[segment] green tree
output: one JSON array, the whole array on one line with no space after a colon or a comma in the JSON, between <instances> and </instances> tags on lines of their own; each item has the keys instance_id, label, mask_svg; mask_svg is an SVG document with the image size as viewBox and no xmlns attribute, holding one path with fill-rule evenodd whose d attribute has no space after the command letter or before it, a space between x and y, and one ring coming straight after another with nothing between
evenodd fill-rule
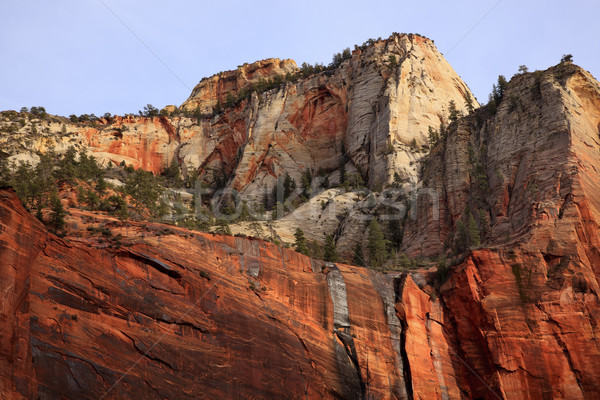
<instances>
[{"instance_id":1,"label":"green tree","mask_svg":"<svg viewBox=\"0 0 600 400\"><path fill-rule=\"evenodd\" d=\"M9 185L11 176L11 174L6 161L5 159L0 159L0 186L5 186Z\"/></svg>"},{"instance_id":2,"label":"green tree","mask_svg":"<svg viewBox=\"0 0 600 400\"><path fill-rule=\"evenodd\" d=\"M520 74L521 73L527 73L528 71L528 67L525 65L520 65L518 70Z\"/></svg>"},{"instance_id":3,"label":"green tree","mask_svg":"<svg viewBox=\"0 0 600 400\"><path fill-rule=\"evenodd\" d=\"M472 213L471 215L470 213L469 218L467 224L469 243L470 246L479 246L480 244L480 233L477 222L476 221Z\"/></svg>"},{"instance_id":4,"label":"green tree","mask_svg":"<svg viewBox=\"0 0 600 400\"><path fill-rule=\"evenodd\" d=\"M388 258L388 242L385 238L382 230L376 218L374 216L369 223L368 232L368 246L370 267L379 268Z\"/></svg>"},{"instance_id":5,"label":"green tree","mask_svg":"<svg viewBox=\"0 0 600 400\"><path fill-rule=\"evenodd\" d=\"M159 109L150 104L146 104L148 105L144 106L144 110L143 111L139 111L139 113L141 116L150 117L158 116L159 114Z\"/></svg>"},{"instance_id":6,"label":"green tree","mask_svg":"<svg viewBox=\"0 0 600 400\"><path fill-rule=\"evenodd\" d=\"M215 232L218 234L227 235L231 235L232 233L230 228L227 222L227 220L223 219L218 219L216 222L217 228L216 226Z\"/></svg>"},{"instance_id":7,"label":"green tree","mask_svg":"<svg viewBox=\"0 0 600 400\"><path fill-rule=\"evenodd\" d=\"M161 174L166 180L167 185L171 187L178 187L183 185L183 181L181 177L180 167L178 162L177 157L173 157L169 166L164 169Z\"/></svg>"},{"instance_id":8,"label":"green tree","mask_svg":"<svg viewBox=\"0 0 600 400\"><path fill-rule=\"evenodd\" d=\"M390 70L396 68L398 64L397 59L395 55L391 55L388 57L388 61L387 65Z\"/></svg>"},{"instance_id":9,"label":"green tree","mask_svg":"<svg viewBox=\"0 0 600 400\"><path fill-rule=\"evenodd\" d=\"M65 218L66 213L59 198L56 189L57 188L53 188L50 199L51 210L50 217L50 223L55 233L63 230L65 226Z\"/></svg>"},{"instance_id":10,"label":"green tree","mask_svg":"<svg viewBox=\"0 0 600 400\"><path fill-rule=\"evenodd\" d=\"M310 199L310 198L312 194L312 175L310 170L306 169L303 174L302 177L302 184L303 194L306 199Z\"/></svg>"},{"instance_id":11,"label":"green tree","mask_svg":"<svg viewBox=\"0 0 600 400\"><path fill-rule=\"evenodd\" d=\"M467 228L462 220L458 220L456 227L456 231L454 247L456 253L464 252L468 247L469 237Z\"/></svg>"},{"instance_id":12,"label":"green tree","mask_svg":"<svg viewBox=\"0 0 600 400\"><path fill-rule=\"evenodd\" d=\"M474 110L473 99L470 93L467 92L464 96L467 109L470 115Z\"/></svg>"},{"instance_id":13,"label":"green tree","mask_svg":"<svg viewBox=\"0 0 600 400\"><path fill-rule=\"evenodd\" d=\"M323 252L323 247L315 240L313 240L308 243L309 254L314 258L317 259L324 259Z\"/></svg>"},{"instance_id":14,"label":"green tree","mask_svg":"<svg viewBox=\"0 0 600 400\"><path fill-rule=\"evenodd\" d=\"M437 129L434 128L430 126L428 128L428 138L431 146L433 146L438 142L440 138Z\"/></svg>"},{"instance_id":15,"label":"green tree","mask_svg":"<svg viewBox=\"0 0 600 400\"><path fill-rule=\"evenodd\" d=\"M225 104L225 108L229 108L234 106L236 103L236 99L234 95L230 90L227 94Z\"/></svg>"},{"instance_id":16,"label":"green tree","mask_svg":"<svg viewBox=\"0 0 600 400\"><path fill-rule=\"evenodd\" d=\"M308 255L308 249L303 231L298 227L296 230L294 235L295 239L294 248L296 251L305 255Z\"/></svg>"},{"instance_id":17,"label":"green tree","mask_svg":"<svg viewBox=\"0 0 600 400\"><path fill-rule=\"evenodd\" d=\"M353 264L357 266L365 266L365 258L363 252L362 247L360 243L358 243L355 249L354 254L353 260Z\"/></svg>"},{"instance_id":18,"label":"green tree","mask_svg":"<svg viewBox=\"0 0 600 400\"><path fill-rule=\"evenodd\" d=\"M241 221L251 221L252 219L252 215L251 217L250 211L246 202L242 202L242 204L239 219Z\"/></svg>"},{"instance_id":19,"label":"green tree","mask_svg":"<svg viewBox=\"0 0 600 400\"><path fill-rule=\"evenodd\" d=\"M493 86L492 93L490 99L493 99L496 105L499 105L503 97L508 84L505 77L503 75L499 75L497 85L495 83Z\"/></svg>"},{"instance_id":20,"label":"green tree","mask_svg":"<svg viewBox=\"0 0 600 400\"><path fill-rule=\"evenodd\" d=\"M107 186L106 182L103 176L100 176L98 179L96 186L96 190L100 193L104 193L105 190L106 192Z\"/></svg>"},{"instance_id":21,"label":"green tree","mask_svg":"<svg viewBox=\"0 0 600 400\"><path fill-rule=\"evenodd\" d=\"M132 171L134 172L130 174L126 177L124 189L127 193L150 209L151 212L155 212L156 203L164 189L158 182L156 178L152 172L145 171L141 169Z\"/></svg>"},{"instance_id":22,"label":"green tree","mask_svg":"<svg viewBox=\"0 0 600 400\"><path fill-rule=\"evenodd\" d=\"M326 236L324 248L323 260L325 261L332 262L336 262L338 259L338 255L336 251L336 249L335 240L332 234Z\"/></svg>"},{"instance_id":23,"label":"green tree","mask_svg":"<svg viewBox=\"0 0 600 400\"><path fill-rule=\"evenodd\" d=\"M287 200L296 187L296 182L290 176L287 172L286 174L283 183L284 196L283 201Z\"/></svg>"},{"instance_id":24,"label":"green tree","mask_svg":"<svg viewBox=\"0 0 600 400\"><path fill-rule=\"evenodd\" d=\"M462 115L462 111L458 110L454 101L455 100L450 100L449 105L449 118L451 122L456 122Z\"/></svg>"},{"instance_id":25,"label":"green tree","mask_svg":"<svg viewBox=\"0 0 600 400\"><path fill-rule=\"evenodd\" d=\"M565 63L570 62L568 63L572 62L573 58L572 54L564 54L561 59L561 63Z\"/></svg>"}]
</instances>

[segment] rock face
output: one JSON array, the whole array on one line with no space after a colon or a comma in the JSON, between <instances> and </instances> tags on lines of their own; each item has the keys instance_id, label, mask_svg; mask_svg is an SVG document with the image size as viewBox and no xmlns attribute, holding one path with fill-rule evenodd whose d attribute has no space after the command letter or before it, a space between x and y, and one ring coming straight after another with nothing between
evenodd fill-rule
<instances>
[{"instance_id":1,"label":"rock face","mask_svg":"<svg viewBox=\"0 0 600 400\"><path fill-rule=\"evenodd\" d=\"M366 395L378 398L406 398L412 389L404 374L413 357L422 358L421 354L405 354L402 323L396 313L398 281L363 268L323 263L262 241L194 233L179 229L173 235L158 236L158 225L112 224L113 234L122 234L127 241L124 247L107 246L79 234L63 239L51 235L21 207L13 191L0 191L0 251L2 256L3 280L3 339L0 355L3 396L7 398L77 398L83 395L96 398L196 398L200 397L319 398L361 398ZM90 216L72 209L70 224L88 220ZM407 291L422 292L413 283ZM420 293L419 301L429 298Z\"/></svg>"},{"instance_id":2,"label":"rock face","mask_svg":"<svg viewBox=\"0 0 600 400\"><path fill-rule=\"evenodd\" d=\"M558 256L559 248L573 247L581 238L580 229L587 229L598 214L600 203L598 199L600 161L598 157L600 127L600 85L589 73L571 63L550 68L546 71L519 75L512 79L495 114L490 113L489 108L481 109L451 127L452 132L434 149L424 162L422 187L429 189L429 195L420 198L413 211L414 218L409 218L404 234L404 241L407 252L427 256L441 254L444 242L450 243L458 220L471 212L478 223L484 244L491 246L522 243L528 251L544 251ZM437 200L438 210L434 210L431 202ZM595 240L590 232L586 240Z\"/></svg>"},{"instance_id":3,"label":"rock face","mask_svg":"<svg viewBox=\"0 0 600 400\"><path fill-rule=\"evenodd\" d=\"M228 94L235 95L244 89L249 88L251 84L259 82L261 79L266 80L276 75L284 76L289 73L293 73L297 71L297 66L294 60L267 59L249 64L245 64L239 67L235 70L223 72L208 78L203 79L193 90L190 96L181 106L182 109L192 111L198 110L201 113L212 113L218 101L223 106L227 101Z\"/></svg>"},{"instance_id":4,"label":"rock face","mask_svg":"<svg viewBox=\"0 0 600 400\"><path fill-rule=\"evenodd\" d=\"M597 398L600 374L598 276L598 157L598 83L578 67L560 66L539 75L539 90L547 109L519 108L519 102L533 101L524 95L538 89L536 75L518 76L510 85L495 115L473 115L459 121L425 162L423 181L440 189L440 220L435 220L432 202L420 198L416 218L405 225L405 246L426 255L439 253L440 232L450 232L468 204L471 211L490 201L490 229L483 237L485 248L468 252L463 261L448 270L446 282L437 287L432 271L385 275L363 268L317 261L259 240L196 233L177 228L165 236L164 227L156 224L122 223L107 216L71 209L69 237L61 239L52 235L23 209L11 190L0 191L0 245L3 303L2 308L1 387L4 398L77 398L85 395L97 398L217 398L395 398L399 399L504 398ZM85 226L101 221L125 242L110 246L83 234ZM487 185L472 178L476 171L491 171L504 166ZM476 144L498 147L497 140L508 153L468 150ZM529 138L509 124L517 120Z\"/></svg>"},{"instance_id":5,"label":"rock face","mask_svg":"<svg viewBox=\"0 0 600 400\"><path fill-rule=\"evenodd\" d=\"M313 189L319 191L325 178L333 185L339 183L342 164L349 180L378 191L395 180L405 186L418 184L419 161L427 152L429 127L438 128L443 121L447 125L450 101L454 102L459 110L466 111L466 99L473 97L466 85L436 49L432 41L421 36L395 34L389 38L358 49L338 67L303 77L293 60L269 59L250 64L202 80L179 109L179 116L142 117L132 116L105 118L91 126L74 125L65 119L52 122L23 118L23 126L7 120L18 131L0 138L0 144L14 161L22 160L37 161L36 151L64 151L70 146L87 149L104 165L122 163L158 173L174 162L180 165L184 175L192 180L197 176L209 186L218 186L237 193L257 211L264 202L265 194L271 192L278 179L289 174L297 184L296 198L301 196L302 175L308 171L314 176ZM284 84L260 94L255 93L216 114L217 102L222 106L258 82L287 76ZM363 240L361 228L355 230L349 222L336 238L345 253ZM338 231L339 223L328 223L315 239L319 241ZM346 197L332 199L338 211L347 209ZM282 238L290 238L288 228L276 229ZM302 219L291 230L298 226L305 230L311 229ZM299 78L288 79L293 73ZM174 106L164 111L176 111ZM351 211L360 216L362 211Z\"/></svg>"},{"instance_id":6,"label":"rock face","mask_svg":"<svg viewBox=\"0 0 600 400\"><path fill-rule=\"evenodd\" d=\"M197 167L207 180L228 175L227 185L252 200L287 172L297 180L306 168L338 180L342 162L348 174L357 174L373 188L398 176L415 182L407 216L399 225L402 251L412 256L435 257L457 253L450 264L406 273L381 274L368 269L318 261L262 240L213 235L152 223L119 221L106 215L70 208L67 237L57 238L27 212L10 189L0 189L0 388L3 398L221 398L547 399L596 399L600 393L599 304L600 250L600 85L589 73L567 62L546 71L516 75L503 91L502 99L456 121L427 156L419 150L429 126L438 126L450 98L458 105L467 88L436 55L432 42L417 36L396 36L356 52L338 68L258 95L200 123L190 117L115 118L107 125L78 132L71 125L58 137L49 124L28 140L24 135L30 121L14 132L21 144L3 137L5 153L29 157L23 151L85 142L95 154L118 163L122 157L155 172L174 159L191 170ZM350 246L363 239L360 216L373 214L386 200L386 193L361 195L330 188L270 227L291 240L295 225L304 222L309 240L336 229L338 238ZM190 100L210 106L223 94L252 80L244 66L215 98L204 98L202 81ZM99 238L90 234L101 227L110 233ZM423 159L419 175L413 161Z\"/></svg>"},{"instance_id":7,"label":"rock face","mask_svg":"<svg viewBox=\"0 0 600 400\"><path fill-rule=\"evenodd\" d=\"M341 163L346 163L350 171L356 171L372 186L392 181L395 172L416 182L416 166L412 163L424 154L418 147L427 143L427 131L430 126L437 128L447 117L449 100L455 101L459 110L466 110L465 98L471 92L437 50L429 39L413 35L394 35L360 50L355 50L351 58L342 63L340 67L287 83L237 104L212 117L118 117L103 119L94 127L83 128L67 121L25 121L16 134L3 138L2 143L15 156L54 148L60 151L71 145L85 147L101 161L118 163L122 161L157 173L175 160L183 166L186 174L198 171L207 182L214 182L216 178L227 178L229 187L239 191L247 198L262 198L263 188L272 189L277 177L288 173L299 182L301 173L308 170L330 175L333 183ZM298 73L294 60L267 59L201 80L181 107L182 112L199 110L200 115L211 114L217 102L224 106L230 93L234 97L256 82ZM414 138L416 146L411 147Z\"/></svg>"}]
</instances>

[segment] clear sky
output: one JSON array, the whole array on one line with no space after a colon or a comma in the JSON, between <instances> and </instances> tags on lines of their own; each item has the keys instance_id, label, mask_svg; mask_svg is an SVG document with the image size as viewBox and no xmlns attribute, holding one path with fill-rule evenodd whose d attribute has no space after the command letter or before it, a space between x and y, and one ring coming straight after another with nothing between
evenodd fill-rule
<instances>
[{"instance_id":1,"label":"clear sky","mask_svg":"<svg viewBox=\"0 0 600 400\"><path fill-rule=\"evenodd\" d=\"M271 57L292 58L299 64L305 61L329 63L333 54L370 38L387 37L393 32L421 34L435 40L437 47L480 100L484 102L499 73L510 78L523 63L531 70L544 69L559 62L562 54L571 53L576 63L600 79L599 24L600 4L597 0L565 0L365 1L311 1L256 1L53 0L1 0L0 8L0 110L43 105L48 112L61 115L110 112L114 114L136 112L149 103L160 108L168 104L181 104L202 77L233 68L243 63Z\"/></svg>"}]
</instances>

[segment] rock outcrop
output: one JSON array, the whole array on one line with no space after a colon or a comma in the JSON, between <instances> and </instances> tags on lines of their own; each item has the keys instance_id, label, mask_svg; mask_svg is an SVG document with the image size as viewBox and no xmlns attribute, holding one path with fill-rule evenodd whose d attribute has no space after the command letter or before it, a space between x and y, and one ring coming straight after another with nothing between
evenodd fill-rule
<instances>
[{"instance_id":1,"label":"rock outcrop","mask_svg":"<svg viewBox=\"0 0 600 400\"><path fill-rule=\"evenodd\" d=\"M208 114L213 112L218 102L221 106L226 104L228 95L234 96L244 89L247 89L254 83L269 79L277 75L284 77L285 75L297 72L298 68L294 60L267 59L248 64L240 65L236 70L226 71L201 80L194 88L189 98L181 105L181 109L189 111L197 111L203 114Z\"/></svg>"}]
</instances>

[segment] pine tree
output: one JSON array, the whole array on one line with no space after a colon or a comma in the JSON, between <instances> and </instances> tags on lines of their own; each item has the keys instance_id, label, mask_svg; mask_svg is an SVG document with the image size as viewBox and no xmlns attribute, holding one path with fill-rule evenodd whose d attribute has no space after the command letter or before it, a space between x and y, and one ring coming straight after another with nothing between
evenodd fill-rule
<instances>
[{"instance_id":1,"label":"pine tree","mask_svg":"<svg viewBox=\"0 0 600 400\"><path fill-rule=\"evenodd\" d=\"M449 118L451 122L456 122L461 116L462 118L462 113L457 109L454 100L450 100L449 105Z\"/></svg>"},{"instance_id":2,"label":"pine tree","mask_svg":"<svg viewBox=\"0 0 600 400\"><path fill-rule=\"evenodd\" d=\"M361 244L359 242L355 248L353 260L353 264L357 266L365 266L365 258L363 253Z\"/></svg>"},{"instance_id":3,"label":"pine tree","mask_svg":"<svg viewBox=\"0 0 600 400\"><path fill-rule=\"evenodd\" d=\"M385 238L380 226L376 218L372 218L368 228L369 229L368 240L368 245L370 266L376 268L381 266L386 260L388 256L387 245L388 247L388 242Z\"/></svg>"},{"instance_id":4,"label":"pine tree","mask_svg":"<svg viewBox=\"0 0 600 400\"><path fill-rule=\"evenodd\" d=\"M324 253L323 257L324 261L332 262L336 262L338 258L335 245L335 240L333 236L334 235L327 235L325 241L324 249Z\"/></svg>"},{"instance_id":5,"label":"pine tree","mask_svg":"<svg viewBox=\"0 0 600 400\"><path fill-rule=\"evenodd\" d=\"M242 205L239 218L240 221L248 221L252 219L251 214L250 216L250 211L246 202L243 202Z\"/></svg>"},{"instance_id":6,"label":"pine tree","mask_svg":"<svg viewBox=\"0 0 600 400\"><path fill-rule=\"evenodd\" d=\"M456 253L464 252L468 247L469 238L467 229L465 225L462 220L457 221L456 230L455 244L454 248Z\"/></svg>"},{"instance_id":7,"label":"pine tree","mask_svg":"<svg viewBox=\"0 0 600 400\"><path fill-rule=\"evenodd\" d=\"M470 93L466 93L464 97L465 97L465 102L467 109L469 113L473 113L474 110L473 101L472 97Z\"/></svg>"},{"instance_id":8,"label":"pine tree","mask_svg":"<svg viewBox=\"0 0 600 400\"><path fill-rule=\"evenodd\" d=\"M308 243L309 254L310 254L312 258L319 259L323 259L323 247L315 240L312 241Z\"/></svg>"},{"instance_id":9,"label":"pine tree","mask_svg":"<svg viewBox=\"0 0 600 400\"><path fill-rule=\"evenodd\" d=\"M295 189L296 187L296 182L291 178L289 174L286 173L283 183L284 195L283 200L286 201Z\"/></svg>"},{"instance_id":10,"label":"pine tree","mask_svg":"<svg viewBox=\"0 0 600 400\"><path fill-rule=\"evenodd\" d=\"M476 221L472 214L470 214L467 225L469 241L469 245L472 246L479 246L480 244L480 232Z\"/></svg>"},{"instance_id":11,"label":"pine tree","mask_svg":"<svg viewBox=\"0 0 600 400\"><path fill-rule=\"evenodd\" d=\"M312 194L312 175L309 169L306 169L302 176L302 182L303 194L306 199L310 199L310 198Z\"/></svg>"},{"instance_id":12,"label":"pine tree","mask_svg":"<svg viewBox=\"0 0 600 400\"><path fill-rule=\"evenodd\" d=\"M428 135L429 141L431 146L434 146L439 140L439 135L438 131L430 126L429 125L428 131Z\"/></svg>"},{"instance_id":13,"label":"pine tree","mask_svg":"<svg viewBox=\"0 0 600 400\"><path fill-rule=\"evenodd\" d=\"M305 255L308 255L308 249L303 231L298 227L296 230L294 235L295 239L294 247L296 251Z\"/></svg>"},{"instance_id":14,"label":"pine tree","mask_svg":"<svg viewBox=\"0 0 600 400\"><path fill-rule=\"evenodd\" d=\"M98 179L96 187L96 189L98 192L103 193L107 188L107 186L106 182L102 176L101 175Z\"/></svg>"},{"instance_id":15,"label":"pine tree","mask_svg":"<svg viewBox=\"0 0 600 400\"><path fill-rule=\"evenodd\" d=\"M50 223L53 228L55 233L64 229L65 225L65 218L66 213L59 198L55 188L53 188L52 193L50 198L51 210L50 219Z\"/></svg>"}]
</instances>

